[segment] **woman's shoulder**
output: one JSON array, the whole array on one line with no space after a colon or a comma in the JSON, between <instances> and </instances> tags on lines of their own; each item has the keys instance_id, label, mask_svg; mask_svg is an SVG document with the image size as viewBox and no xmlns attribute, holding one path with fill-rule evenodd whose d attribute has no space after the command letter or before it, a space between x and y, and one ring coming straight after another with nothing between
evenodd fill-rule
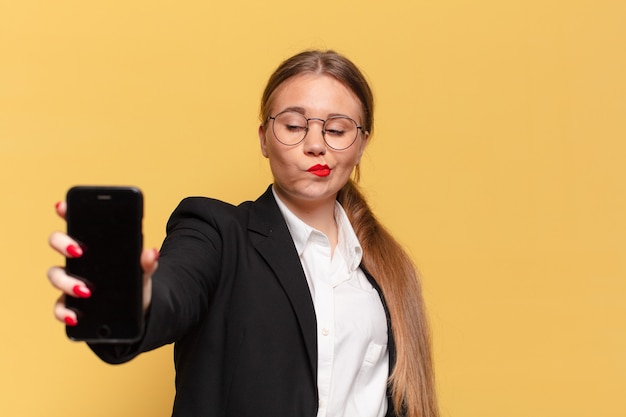
<instances>
[{"instance_id":1,"label":"woman's shoulder","mask_svg":"<svg viewBox=\"0 0 626 417\"><path fill-rule=\"evenodd\" d=\"M171 215L171 219L182 218L196 218L211 222L211 220L234 218L246 217L246 212L249 207L249 202L245 202L239 205L235 205L218 199L206 197L193 196L184 198L178 205Z\"/></svg>"},{"instance_id":2,"label":"woman's shoulder","mask_svg":"<svg viewBox=\"0 0 626 417\"><path fill-rule=\"evenodd\" d=\"M255 205L261 207L268 208L267 202L273 202L273 198L270 186L256 201L248 200L242 202L236 205L219 199L202 196L193 196L187 197L182 200L174 211L174 214L180 213L184 213L213 216L218 215L239 215L248 211Z\"/></svg>"},{"instance_id":3,"label":"woman's shoulder","mask_svg":"<svg viewBox=\"0 0 626 417\"><path fill-rule=\"evenodd\" d=\"M227 202L217 199L208 197L200 196L190 196L182 199L175 211L178 210L192 210L196 211L211 210L223 210L228 211L236 208L237 206Z\"/></svg>"},{"instance_id":4,"label":"woman's shoulder","mask_svg":"<svg viewBox=\"0 0 626 417\"><path fill-rule=\"evenodd\" d=\"M252 218L254 218L253 222L257 223L259 219L265 220L272 219L278 211L274 200L270 188L255 201L245 201L237 205L215 198L192 196L183 199L176 208L170 217L168 224L168 229L181 224L188 225L192 222L197 227L204 224L221 229L226 226L236 224L246 227L248 226Z\"/></svg>"}]
</instances>

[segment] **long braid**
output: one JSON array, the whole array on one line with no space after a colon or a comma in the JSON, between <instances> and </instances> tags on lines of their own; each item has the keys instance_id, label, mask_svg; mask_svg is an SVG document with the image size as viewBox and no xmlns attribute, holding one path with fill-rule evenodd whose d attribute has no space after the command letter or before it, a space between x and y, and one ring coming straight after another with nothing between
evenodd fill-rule
<instances>
[{"instance_id":1,"label":"long braid","mask_svg":"<svg viewBox=\"0 0 626 417\"><path fill-rule=\"evenodd\" d=\"M415 266L405 251L384 227L378 222L356 184L351 179L338 194L338 199L346 212L363 248L363 263L366 268L375 278L385 297L391 318L392 328L397 349L397 359L390 381L395 410L402 410L407 417L438 417L438 410L434 382L430 335L426 318L422 293Z\"/></svg>"}]
</instances>

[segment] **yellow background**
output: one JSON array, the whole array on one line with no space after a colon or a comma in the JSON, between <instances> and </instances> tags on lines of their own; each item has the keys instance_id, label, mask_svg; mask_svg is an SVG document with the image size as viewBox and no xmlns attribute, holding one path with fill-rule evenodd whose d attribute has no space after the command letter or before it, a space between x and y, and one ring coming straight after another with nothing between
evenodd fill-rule
<instances>
[{"instance_id":1,"label":"yellow background","mask_svg":"<svg viewBox=\"0 0 626 417\"><path fill-rule=\"evenodd\" d=\"M363 164L363 185L375 211L410 251L421 269L433 328L439 391L443 416L509 417L546 416L626 416L626 353L626 3L622 0L511 0L268 1L89 1L0 0L0 141L2 289L0 293L0 416L169 416L173 393L172 347L161 348L122 366L105 365L83 345L70 342L50 312L56 295L45 279L47 267L64 262L46 246L48 233L65 227L52 208L74 184L130 184L140 186L147 196L144 226L147 247L159 247L168 215L183 196L208 195L235 203L258 196L271 180L266 162L260 155L256 133L259 98L266 79L281 59L308 47L333 48L348 55L365 71L377 95L377 129Z\"/></svg>"}]
</instances>

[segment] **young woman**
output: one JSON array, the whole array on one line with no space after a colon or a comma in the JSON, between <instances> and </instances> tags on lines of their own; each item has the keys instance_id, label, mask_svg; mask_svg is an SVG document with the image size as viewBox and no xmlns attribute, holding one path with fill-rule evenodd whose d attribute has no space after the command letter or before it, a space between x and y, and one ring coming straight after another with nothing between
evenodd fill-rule
<instances>
[{"instance_id":1,"label":"young woman","mask_svg":"<svg viewBox=\"0 0 626 417\"><path fill-rule=\"evenodd\" d=\"M161 251L144 250L141 261L145 272L144 301L147 328L140 342L130 345L92 345L94 352L105 361L118 364L164 344L175 343L176 393L173 416L308 416L380 417L385 416L438 417L429 336L419 282L413 264L397 242L376 220L356 185L359 162L373 132L373 97L365 78L350 60L332 51L306 51L284 61L270 78L261 101L261 124L258 130L262 154L268 158L275 182L256 201L234 206L213 199L186 198L171 216ZM89 297L91 292L80 280L67 276L62 268L54 267L47 273L52 284L64 293L55 306L55 317L69 325L77 324L76 313L64 307L64 296ZM51 235L50 245L65 256L80 256L83 250L67 235L58 232ZM56 209L62 217L66 210L64 202Z\"/></svg>"}]
</instances>

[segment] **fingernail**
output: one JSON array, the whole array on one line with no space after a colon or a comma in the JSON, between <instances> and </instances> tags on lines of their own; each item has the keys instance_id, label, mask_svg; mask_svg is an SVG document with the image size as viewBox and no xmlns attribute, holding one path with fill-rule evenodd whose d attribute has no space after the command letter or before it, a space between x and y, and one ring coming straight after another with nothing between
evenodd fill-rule
<instances>
[{"instance_id":1,"label":"fingernail","mask_svg":"<svg viewBox=\"0 0 626 417\"><path fill-rule=\"evenodd\" d=\"M59 201L55 203L55 208L58 209L61 204L61 201Z\"/></svg>"},{"instance_id":2,"label":"fingernail","mask_svg":"<svg viewBox=\"0 0 626 417\"><path fill-rule=\"evenodd\" d=\"M66 316L64 319L65 324L72 327L77 325L78 324L77 320L69 316Z\"/></svg>"},{"instance_id":3,"label":"fingernail","mask_svg":"<svg viewBox=\"0 0 626 417\"><path fill-rule=\"evenodd\" d=\"M154 253L154 257L155 261L159 261L158 260L160 256L160 252L157 249L153 249Z\"/></svg>"},{"instance_id":4,"label":"fingernail","mask_svg":"<svg viewBox=\"0 0 626 417\"><path fill-rule=\"evenodd\" d=\"M72 257L78 257L82 256L83 252L81 248L78 246L71 244L66 247L66 252Z\"/></svg>"},{"instance_id":5,"label":"fingernail","mask_svg":"<svg viewBox=\"0 0 626 417\"><path fill-rule=\"evenodd\" d=\"M87 298L91 296L91 291L85 286L78 284L72 288L74 294L79 297L82 298Z\"/></svg>"}]
</instances>

